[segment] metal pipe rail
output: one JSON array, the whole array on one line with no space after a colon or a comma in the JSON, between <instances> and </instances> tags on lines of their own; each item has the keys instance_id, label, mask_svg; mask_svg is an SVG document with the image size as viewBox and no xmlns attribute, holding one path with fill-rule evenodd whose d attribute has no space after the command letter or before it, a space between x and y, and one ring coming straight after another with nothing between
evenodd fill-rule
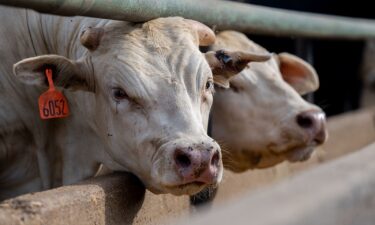
<instances>
[{"instance_id":1,"label":"metal pipe rail","mask_svg":"<svg viewBox=\"0 0 375 225\"><path fill-rule=\"evenodd\" d=\"M0 0L0 4L33 9L40 12L68 16L77 16L75 15L121 20L136 22L140 22L145 21L159 17L180 16L200 21L212 27L216 27L218 30L231 29L249 33L265 34L283 36L296 36L320 38L361 39L375 38L375 21L364 19L359 19L310 13L305 13L288 10L275 9L267 7L262 7L240 3L217 0L116 0Z\"/></svg>"}]
</instances>

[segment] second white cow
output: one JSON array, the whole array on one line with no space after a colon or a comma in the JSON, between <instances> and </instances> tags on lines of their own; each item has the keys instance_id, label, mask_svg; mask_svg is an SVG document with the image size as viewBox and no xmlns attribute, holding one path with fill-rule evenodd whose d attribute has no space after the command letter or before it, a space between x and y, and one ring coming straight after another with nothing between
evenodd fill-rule
<instances>
[{"instance_id":1,"label":"second white cow","mask_svg":"<svg viewBox=\"0 0 375 225\"><path fill-rule=\"evenodd\" d=\"M272 55L271 59L263 63L252 63L238 75L229 80L229 89L218 88L216 91L212 111L212 137L223 145L223 160L226 168L238 172L249 169L270 167L285 160L293 162L307 160L316 146L324 143L327 137L325 114L318 106L308 103L300 95L315 91L319 86L318 76L313 68L303 60L293 55L286 53ZM225 31L218 34L214 45L209 48L215 50L226 49L234 51L242 50L259 54L268 54L267 50L250 40L243 34L233 31Z\"/></svg>"}]
</instances>

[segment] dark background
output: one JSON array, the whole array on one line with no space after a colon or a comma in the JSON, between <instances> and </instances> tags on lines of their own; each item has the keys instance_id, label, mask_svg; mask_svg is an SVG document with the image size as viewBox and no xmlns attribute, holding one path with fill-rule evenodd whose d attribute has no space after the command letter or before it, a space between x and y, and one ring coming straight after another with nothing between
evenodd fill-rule
<instances>
[{"instance_id":1,"label":"dark background","mask_svg":"<svg viewBox=\"0 0 375 225\"><path fill-rule=\"evenodd\" d=\"M328 116L334 115L356 109L358 108L362 92L363 85L360 77L360 68L365 44L364 41L326 40L312 39L304 39L285 37L275 37L255 35L249 34L250 39L265 47L272 52L289 52L298 55L311 63L317 71L320 79L320 87L318 91L306 98L323 108ZM328 0L246 0L241 2L279 8L310 12L338 15L350 17L372 18L375 17L375 11L370 1L350 1Z\"/></svg>"}]
</instances>

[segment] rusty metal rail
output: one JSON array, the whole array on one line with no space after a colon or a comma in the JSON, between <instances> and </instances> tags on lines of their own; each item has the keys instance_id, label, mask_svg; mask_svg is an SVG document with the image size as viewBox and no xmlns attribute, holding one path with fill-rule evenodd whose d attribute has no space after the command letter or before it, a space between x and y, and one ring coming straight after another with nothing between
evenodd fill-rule
<instances>
[{"instance_id":1,"label":"rusty metal rail","mask_svg":"<svg viewBox=\"0 0 375 225\"><path fill-rule=\"evenodd\" d=\"M375 22L371 20L351 18L318 14L298 12L244 4L240 3L216 0L118 0L0 0L0 4L19 7L30 8L41 12L69 16L74 16L78 15L85 16L139 22L148 20L159 17L178 16L197 20L221 30L228 29L232 29L248 33L253 33L277 35L290 36L299 36L319 38L365 39L370 38L375 38Z\"/></svg>"}]
</instances>

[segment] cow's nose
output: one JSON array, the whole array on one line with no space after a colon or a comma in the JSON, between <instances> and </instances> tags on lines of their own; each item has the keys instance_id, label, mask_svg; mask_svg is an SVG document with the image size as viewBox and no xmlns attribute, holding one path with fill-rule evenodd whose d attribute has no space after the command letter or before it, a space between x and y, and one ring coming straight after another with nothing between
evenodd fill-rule
<instances>
[{"instance_id":1,"label":"cow's nose","mask_svg":"<svg viewBox=\"0 0 375 225\"><path fill-rule=\"evenodd\" d=\"M213 146L208 147L204 148L194 148L190 146L183 148L180 147L175 149L174 154L174 159L176 167L177 172L182 178L184 183L200 182L206 184L212 184L216 183L219 171L220 163L221 158L219 150Z\"/></svg>"},{"instance_id":2,"label":"cow's nose","mask_svg":"<svg viewBox=\"0 0 375 225\"><path fill-rule=\"evenodd\" d=\"M296 121L299 127L301 127L308 135L310 140L308 141L313 141L317 143L317 144L321 144L325 142L327 138L326 122L325 113L319 110L308 110L310 111L305 111L298 114L296 118Z\"/></svg>"}]
</instances>

